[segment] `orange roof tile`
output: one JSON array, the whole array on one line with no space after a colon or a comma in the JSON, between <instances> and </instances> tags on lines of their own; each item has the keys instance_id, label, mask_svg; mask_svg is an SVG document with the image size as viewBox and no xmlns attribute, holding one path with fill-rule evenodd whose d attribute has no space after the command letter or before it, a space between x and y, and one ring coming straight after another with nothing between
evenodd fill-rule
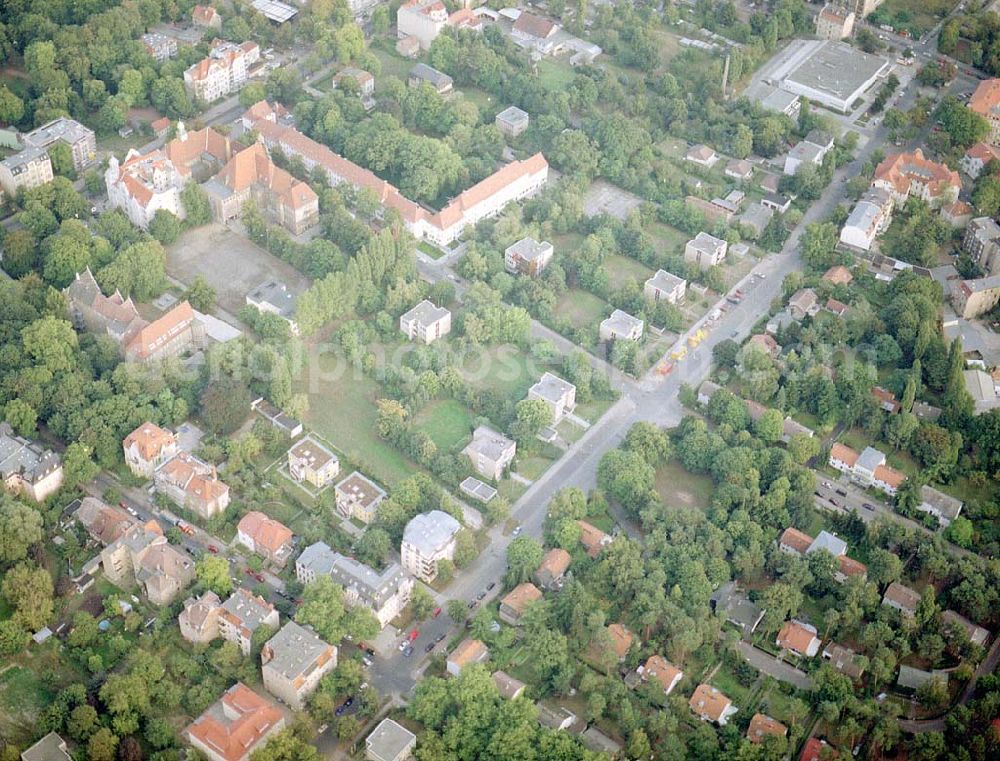
<instances>
[{"instance_id":1,"label":"orange roof tile","mask_svg":"<svg viewBox=\"0 0 1000 761\"><path fill-rule=\"evenodd\" d=\"M967 158L980 161L984 164L995 158L1000 158L1000 150L984 142L980 142L975 144L966 151L965 156Z\"/></svg>"},{"instance_id":2,"label":"orange roof tile","mask_svg":"<svg viewBox=\"0 0 1000 761\"><path fill-rule=\"evenodd\" d=\"M250 537L256 546L262 547L273 554L279 550L285 545L291 542L293 535L292 531L283 524L258 511L250 511L238 522L238 531Z\"/></svg>"},{"instance_id":3,"label":"orange roof tile","mask_svg":"<svg viewBox=\"0 0 1000 761\"><path fill-rule=\"evenodd\" d=\"M607 540L607 534L594 526L582 520L578 520L577 523L581 530L580 541L586 549L588 554L592 557L596 557Z\"/></svg>"},{"instance_id":4,"label":"orange roof tile","mask_svg":"<svg viewBox=\"0 0 1000 761\"><path fill-rule=\"evenodd\" d=\"M924 158L922 150L918 148L912 153L901 153L892 155L883 160L876 169L873 180L890 184L898 194L905 195L909 193L911 182L915 179L928 186L932 196L940 196L950 187L961 189L961 180L957 172L944 165Z\"/></svg>"},{"instance_id":5,"label":"orange roof tile","mask_svg":"<svg viewBox=\"0 0 1000 761\"><path fill-rule=\"evenodd\" d=\"M875 479L884 483L897 490L905 481L906 475L891 467L885 465L881 465L875 468L873 475Z\"/></svg>"},{"instance_id":6,"label":"orange roof tile","mask_svg":"<svg viewBox=\"0 0 1000 761\"><path fill-rule=\"evenodd\" d=\"M634 640L634 636L626 627L619 623L615 623L607 627L608 632L611 636L614 650L619 658L624 658L631 647Z\"/></svg>"},{"instance_id":7,"label":"orange roof tile","mask_svg":"<svg viewBox=\"0 0 1000 761\"><path fill-rule=\"evenodd\" d=\"M155 321L142 328L128 344L127 351L140 358L150 357L161 344L171 339L189 326L194 320L194 311L186 299Z\"/></svg>"},{"instance_id":8,"label":"orange roof tile","mask_svg":"<svg viewBox=\"0 0 1000 761\"><path fill-rule=\"evenodd\" d=\"M822 279L835 284L848 284L853 280L853 276L849 269L842 265L834 265L825 272Z\"/></svg>"},{"instance_id":9,"label":"orange roof tile","mask_svg":"<svg viewBox=\"0 0 1000 761\"><path fill-rule=\"evenodd\" d=\"M800 554L804 554L813 541L812 537L792 527L789 527L784 530L779 540L779 544L793 549Z\"/></svg>"},{"instance_id":10,"label":"orange roof tile","mask_svg":"<svg viewBox=\"0 0 1000 761\"><path fill-rule=\"evenodd\" d=\"M223 696L218 703L207 710L186 729L187 735L197 739L227 761L235 761L246 758L270 732L283 726L284 722L282 712L274 703L260 696L238 681Z\"/></svg>"},{"instance_id":11,"label":"orange roof tile","mask_svg":"<svg viewBox=\"0 0 1000 761\"><path fill-rule=\"evenodd\" d=\"M570 565L571 559L570 553L561 548L553 548L546 553L539 567L539 571L544 570L549 572L552 576L557 578L563 575Z\"/></svg>"},{"instance_id":12,"label":"orange roof tile","mask_svg":"<svg viewBox=\"0 0 1000 761\"><path fill-rule=\"evenodd\" d=\"M216 132L210 126L203 129L187 133L182 137L176 137L165 145L163 149L166 156L173 164L180 174L189 175L191 166L207 154L221 162L229 160L231 153L231 146L228 138Z\"/></svg>"},{"instance_id":13,"label":"orange roof tile","mask_svg":"<svg viewBox=\"0 0 1000 761\"><path fill-rule=\"evenodd\" d=\"M643 677L647 679L655 679L662 687L666 691L672 689L675 681L679 676L683 676L683 672L660 655L654 655L649 657L644 665Z\"/></svg>"},{"instance_id":14,"label":"orange roof tile","mask_svg":"<svg viewBox=\"0 0 1000 761\"><path fill-rule=\"evenodd\" d=\"M142 458L148 462L158 457L165 447L176 445L176 439L172 433L150 422L146 422L139 426L126 437L123 443L125 448L135 447Z\"/></svg>"},{"instance_id":15,"label":"orange roof tile","mask_svg":"<svg viewBox=\"0 0 1000 761\"><path fill-rule=\"evenodd\" d=\"M514 30L523 34L542 39L546 38L554 31L556 24L552 20L524 11L523 10L513 25Z\"/></svg>"},{"instance_id":16,"label":"orange roof tile","mask_svg":"<svg viewBox=\"0 0 1000 761\"><path fill-rule=\"evenodd\" d=\"M541 599L543 596L541 591L533 584L529 582L525 582L518 585L501 600L501 605L511 608L520 616L529 604Z\"/></svg>"},{"instance_id":17,"label":"orange roof tile","mask_svg":"<svg viewBox=\"0 0 1000 761\"><path fill-rule=\"evenodd\" d=\"M464 639L448 657L448 661L461 668L471 663L478 663L485 659L488 654L488 648L482 641L475 639Z\"/></svg>"},{"instance_id":18,"label":"orange roof tile","mask_svg":"<svg viewBox=\"0 0 1000 761\"><path fill-rule=\"evenodd\" d=\"M731 705L731 701L717 689L707 684L703 683L696 688L689 701L690 708L699 715L704 715L716 722L720 719L727 708Z\"/></svg>"},{"instance_id":19,"label":"orange roof tile","mask_svg":"<svg viewBox=\"0 0 1000 761\"><path fill-rule=\"evenodd\" d=\"M840 572L846 577L866 575L867 571L866 565L845 555L840 555L838 558Z\"/></svg>"},{"instance_id":20,"label":"orange roof tile","mask_svg":"<svg viewBox=\"0 0 1000 761\"><path fill-rule=\"evenodd\" d=\"M1000 116L1000 79L993 78L980 82L968 103L969 109L981 116L988 118Z\"/></svg>"},{"instance_id":21,"label":"orange roof tile","mask_svg":"<svg viewBox=\"0 0 1000 761\"><path fill-rule=\"evenodd\" d=\"M816 633L797 621L791 620L785 622L777 636L777 644L784 649L790 650L805 655L817 637Z\"/></svg>"},{"instance_id":22,"label":"orange roof tile","mask_svg":"<svg viewBox=\"0 0 1000 761\"><path fill-rule=\"evenodd\" d=\"M757 712L752 718L748 727L747 738L754 743L760 743L766 735L786 736L788 731L785 725L769 716Z\"/></svg>"},{"instance_id":23,"label":"orange roof tile","mask_svg":"<svg viewBox=\"0 0 1000 761\"><path fill-rule=\"evenodd\" d=\"M211 24L218 15L216 9L210 6L196 5L193 10L192 14L192 18L195 23L207 25Z\"/></svg>"},{"instance_id":24,"label":"orange roof tile","mask_svg":"<svg viewBox=\"0 0 1000 761\"><path fill-rule=\"evenodd\" d=\"M830 460L837 460L844 463L848 467L853 468L859 457L859 454L851 448L839 443L834 443L831 448L830 455Z\"/></svg>"}]
</instances>

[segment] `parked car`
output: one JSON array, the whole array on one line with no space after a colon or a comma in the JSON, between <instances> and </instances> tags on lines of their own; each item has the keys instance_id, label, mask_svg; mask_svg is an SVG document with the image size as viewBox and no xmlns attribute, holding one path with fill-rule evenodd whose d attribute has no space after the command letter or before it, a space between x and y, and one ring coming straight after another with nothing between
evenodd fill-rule
<instances>
[{"instance_id":1,"label":"parked car","mask_svg":"<svg viewBox=\"0 0 1000 761\"><path fill-rule=\"evenodd\" d=\"M212 554L218 554L219 550L218 549L215 545L209 545L207 548L208 552Z\"/></svg>"},{"instance_id":2,"label":"parked car","mask_svg":"<svg viewBox=\"0 0 1000 761\"><path fill-rule=\"evenodd\" d=\"M425 652L429 653L430 652L436 647L436 643L434 642L429 642L425 647Z\"/></svg>"},{"instance_id":3,"label":"parked car","mask_svg":"<svg viewBox=\"0 0 1000 761\"><path fill-rule=\"evenodd\" d=\"M496 584L495 582L491 582L487 587L487 591L490 591L495 588Z\"/></svg>"},{"instance_id":4,"label":"parked car","mask_svg":"<svg viewBox=\"0 0 1000 761\"><path fill-rule=\"evenodd\" d=\"M446 634L442 633L441 633L434 640L435 644L437 644L444 640L446 638Z\"/></svg>"},{"instance_id":5,"label":"parked car","mask_svg":"<svg viewBox=\"0 0 1000 761\"><path fill-rule=\"evenodd\" d=\"M870 503L865 502L862 505L863 508L870 511L875 511L876 509L875 505Z\"/></svg>"},{"instance_id":6,"label":"parked car","mask_svg":"<svg viewBox=\"0 0 1000 761\"><path fill-rule=\"evenodd\" d=\"M418 629L414 628L408 635L408 641L411 642L415 641L419 637L420 633Z\"/></svg>"},{"instance_id":7,"label":"parked car","mask_svg":"<svg viewBox=\"0 0 1000 761\"><path fill-rule=\"evenodd\" d=\"M406 657L410 657L414 651L413 646L408 644L403 651L403 656Z\"/></svg>"},{"instance_id":8,"label":"parked car","mask_svg":"<svg viewBox=\"0 0 1000 761\"><path fill-rule=\"evenodd\" d=\"M433 613L432 617L436 619L437 618L439 617L442 612L442 608L438 606Z\"/></svg>"}]
</instances>

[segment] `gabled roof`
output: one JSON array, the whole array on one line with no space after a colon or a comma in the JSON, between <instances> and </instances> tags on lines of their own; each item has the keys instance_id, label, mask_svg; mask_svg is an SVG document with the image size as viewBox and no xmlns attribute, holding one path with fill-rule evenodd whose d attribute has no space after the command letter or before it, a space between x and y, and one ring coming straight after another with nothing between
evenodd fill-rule
<instances>
[{"instance_id":1,"label":"gabled roof","mask_svg":"<svg viewBox=\"0 0 1000 761\"><path fill-rule=\"evenodd\" d=\"M283 524L258 511L250 511L238 523L238 531L252 538L256 547L261 547L272 553L276 553L291 542L293 535L292 531Z\"/></svg>"},{"instance_id":2,"label":"gabled roof","mask_svg":"<svg viewBox=\"0 0 1000 761\"><path fill-rule=\"evenodd\" d=\"M570 553L561 548L553 548L546 552L539 567L539 571L546 571L556 578L562 576L569 567L571 560Z\"/></svg>"},{"instance_id":3,"label":"gabled roof","mask_svg":"<svg viewBox=\"0 0 1000 761\"><path fill-rule=\"evenodd\" d=\"M730 700L716 688L703 682L696 688L689 701L689 705L693 711L699 715L704 715L713 721L717 722L732 704Z\"/></svg>"},{"instance_id":4,"label":"gabled roof","mask_svg":"<svg viewBox=\"0 0 1000 761\"><path fill-rule=\"evenodd\" d=\"M541 39L546 39L554 32L557 27L556 23L549 19L524 11L523 11L513 26L513 30L523 34Z\"/></svg>"},{"instance_id":5,"label":"gabled roof","mask_svg":"<svg viewBox=\"0 0 1000 761\"><path fill-rule=\"evenodd\" d=\"M251 690L240 682L238 682L186 729L186 734L197 739L227 761L235 761L247 757L270 732L283 726L285 720L276 704Z\"/></svg>"},{"instance_id":6,"label":"gabled roof","mask_svg":"<svg viewBox=\"0 0 1000 761\"><path fill-rule=\"evenodd\" d=\"M607 543L608 535L604 532L590 524L581 520L576 520L581 530L580 540L583 545L591 557L596 557L602 547Z\"/></svg>"},{"instance_id":7,"label":"gabled roof","mask_svg":"<svg viewBox=\"0 0 1000 761\"><path fill-rule=\"evenodd\" d=\"M899 195L907 195L914 180L926 185L933 196L941 195L950 187L961 189L961 180L957 172L944 165L924 158L922 150L918 148L912 153L900 153L889 156L880 163L876 169L873 182L889 183Z\"/></svg>"},{"instance_id":8,"label":"gabled roof","mask_svg":"<svg viewBox=\"0 0 1000 761\"><path fill-rule=\"evenodd\" d=\"M672 689L678 677L683 677L683 672L660 655L654 654L648 658L644 666L643 673L643 677L647 679L654 679L660 684L665 691Z\"/></svg>"},{"instance_id":9,"label":"gabled roof","mask_svg":"<svg viewBox=\"0 0 1000 761\"><path fill-rule=\"evenodd\" d=\"M1000 79L995 78L986 80L980 82L968 103L969 109L983 117L992 118L1000 117Z\"/></svg>"},{"instance_id":10,"label":"gabled roof","mask_svg":"<svg viewBox=\"0 0 1000 761\"><path fill-rule=\"evenodd\" d=\"M619 658L625 657L632 645L634 640L634 636L623 624L615 623L607 627L608 632L611 636L613 649Z\"/></svg>"},{"instance_id":11,"label":"gabled roof","mask_svg":"<svg viewBox=\"0 0 1000 761\"><path fill-rule=\"evenodd\" d=\"M822 279L833 284L849 284L853 279L852 273L844 265L834 265L825 272Z\"/></svg>"},{"instance_id":12,"label":"gabled roof","mask_svg":"<svg viewBox=\"0 0 1000 761\"><path fill-rule=\"evenodd\" d=\"M176 446L176 439L170 431L159 427L150 421L139 426L126 437L123 443L124 448L128 449L134 447L142 459L148 461L156 459L166 447Z\"/></svg>"},{"instance_id":13,"label":"gabled roof","mask_svg":"<svg viewBox=\"0 0 1000 761\"><path fill-rule=\"evenodd\" d=\"M466 665L478 663L486 659L489 652L487 646L480 640L468 638L462 641L450 655L447 660L461 669Z\"/></svg>"},{"instance_id":14,"label":"gabled roof","mask_svg":"<svg viewBox=\"0 0 1000 761\"><path fill-rule=\"evenodd\" d=\"M760 743L766 735L786 736L788 731L785 725L771 717L761 713L756 713L752 718L748 727L747 738L754 743Z\"/></svg>"},{"instance_id":15,"label":"gabled roof","mask_svg":"<svg viewBox=\"0 0 1000 761\"><path fill-rule=\"evenodd\" d=\"M271 160L264 145L259 142L237 153L218 174L215 179L234 192L241 192L257 183L276 195L283 205L292 209L318 204L318 197L311 187L277 166Z\"/></svg>"},{"instance_id":16,"label":"gabled roof","mask_svg":"<svg viewBox=\"0 0 1000 761\"><path fill-rule=\"evenodd\" d=\"M188 301L184 300L158 319L142 328L127 345L127 352L141 359L151 356L163 344L170 340L188 327L195 319L194 311Z\"/></svg>"},{"instance_id":17,"label":"gabled roof","mask_svg":"<svg viewBox=\"0 0 1000 761\"><path fill-rule=\"evenodd\" d=\"M851 448L839 443L834 443L831 448L830 455L830 459L842 462L848 467L853 467L857 462L859 455L856 451Z\"/></svg>"},{"instance_id":18,"label":"gabled roof","mask_svg":"<svg viewBox=\"0 0 1000 761\"><path fill-rule=\"evenodd\" d=\"M184 131L178 126L179 136L168 142L163 148L164 153L182 175L189 175L191 166L206 155L219 161L227 161L231 155L231 150L229 138L216 132L210 127L191 132Z\"/></svg>"},{"instance_id":19,"label":"gabled roof","mask_svg":"<svg viewBox=\"0 0 1000 761\"><path fill-rule=\"evenodd\" d=\"M906 478L905 474L889 466L884 465L880 465L874 469L873 475L875 480L882 482L895 489L897 489L905 482Z\"/></svg>"},{"instance_id":20,"label":"gabled roof","mask_svg":"<svg viewBox=\"0 0 1000 761\"><path fill-rule=\"evenodd\" d=\"M779 540L779 544L795 550L800 554L805 554L809 547L813 541L812 537L792 527L789 527L784 530Z\"/></svg>"},{"instance_id":21,"label":"gabled roof","mask_svg":"<svg viewBox=\"0 0 1000 761\"><path fill-rule=\"evenodd\" d=\"M518 585L501 600L501 605L509 608L516 612L518 616L523 614L528 605L541 599L543 595L541 591L533 584L529 582L525 582Z\"/></svg>"},{"instance_id":22,"label":"gabled roof","mask_svg":"<svg viewBox=\"0 0 1000 761\"><path fill-rule=\"evenodd\" d=\"M776 639L779 647L803 654L807 654L814 642L818 642L816 628L794 620L788 620L781 628Z\"/></svg>"},{"instance_id":23,"label":"gabled roof","mask_svg":"<svg viewBox=\"0 0 1000 761\"><path fill-rule=\"evenodd\" d=\"M883 603L893 603L897 606L903 609L911 612L915 612L922 597L919 592L898 582L892 582L887 588L883 598Z\"/></svg>"}]
</instances>

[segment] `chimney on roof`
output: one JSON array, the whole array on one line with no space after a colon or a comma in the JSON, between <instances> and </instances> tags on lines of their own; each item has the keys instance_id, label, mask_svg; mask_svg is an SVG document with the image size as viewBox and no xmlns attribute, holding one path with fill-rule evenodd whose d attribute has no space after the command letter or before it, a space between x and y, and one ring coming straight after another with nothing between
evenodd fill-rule
<instances>
[{"instance_id":1,"label":"chimney on roof","mask_svg":"<svg viewBox=\"0 0 1000 761\"><path fill-rule=\"evenodd\" d=\"M188 136L185 125L184 125L183 121L178 121L177 125L176 132L177 139L184 143L187 140Z\"/></svg>"}]
</instances>

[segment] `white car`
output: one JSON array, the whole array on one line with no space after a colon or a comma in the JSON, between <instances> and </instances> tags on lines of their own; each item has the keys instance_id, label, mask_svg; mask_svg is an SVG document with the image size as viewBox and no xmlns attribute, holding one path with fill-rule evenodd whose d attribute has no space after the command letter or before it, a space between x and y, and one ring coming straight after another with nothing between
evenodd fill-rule
<instances>
[{"instance_id":1,"label":"white car","mask_svg":"<svg viewBox=\"0 0 1000 761\"><path fill-rule=\"evenodd\" d=\"M512 536L515 537L519 536L522 531L523 527L521 525L517 525L513 530L512 532Z\"/></svg>"}]
</instances>

